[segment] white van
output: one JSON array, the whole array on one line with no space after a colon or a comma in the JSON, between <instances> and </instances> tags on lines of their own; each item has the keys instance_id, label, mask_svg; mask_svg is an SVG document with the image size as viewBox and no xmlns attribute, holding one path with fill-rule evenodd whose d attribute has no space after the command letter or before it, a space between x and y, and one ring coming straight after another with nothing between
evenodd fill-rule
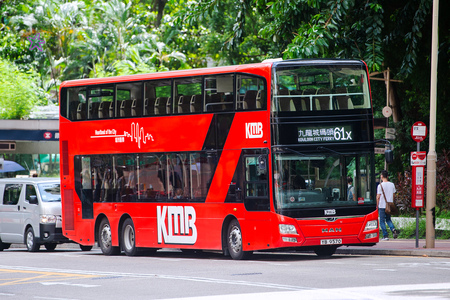
<instances>
[{"instance_id":1,"label":"white van","mask_svg":"<svg viewBox=\"0 0 450 300\"><path fill-rule=\"evenodd\" d=\"M12 178L10 179L0 179L0 251L7 249L14 243L26 244L28 251L32 252L39 251L40 245L44 245L47 250L51 251L55 249L58 243L71 242L62 233L61 206L60 178ZM91 250L86 248L81 250Z\"/></svg>"}]
</instances>

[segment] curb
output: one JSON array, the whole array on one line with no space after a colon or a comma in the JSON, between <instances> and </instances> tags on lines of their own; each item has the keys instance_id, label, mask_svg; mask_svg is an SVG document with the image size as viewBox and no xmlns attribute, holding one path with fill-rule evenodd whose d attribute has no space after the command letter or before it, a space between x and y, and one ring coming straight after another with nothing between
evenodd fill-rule
<instances>
[{"instance_id":1,"label":"curb","mask_svg":"<svg viewBox=\"0 0 450 300\"><path fill-rule=\"evenodd\" d=\"M344 248L339 248L336 250L336 254L364 255L375 255L398 256L409 256L432 257L443 257L450 258L450 251L442 250L433 250L411 249L400 249L396 250L390 249L366 249Z\"/></svg>"}]
</instances>

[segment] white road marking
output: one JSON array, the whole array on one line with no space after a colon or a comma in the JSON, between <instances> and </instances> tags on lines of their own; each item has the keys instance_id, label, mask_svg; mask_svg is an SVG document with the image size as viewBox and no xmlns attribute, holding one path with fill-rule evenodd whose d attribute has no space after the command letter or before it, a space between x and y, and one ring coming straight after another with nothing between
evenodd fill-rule
<instances>
[{"instance_id":1,"label":"white road marking","mask_svg":"<svg viewBox=\"0 0 450 300\"><path fill-rule=\"evenodd\" d=\"M39 282L43 285L64 285L69 286L86 287L98 287L101 285L97 285L81 284L76 284L65 282Z\"/></svg>"},{"instance_id":2,"label":"white road marking","mask_svg":"<svg viewBox=\"0 0 450 300\"><path fill-rule=\"evenodd\" d=\"M422 284L402 285L369 286L349 288L321 289L307 289L299 291L287 291L281 292L259 293L233 294L201 297L172 298L164 300L173 300L177 299L190 300L228 300L231 298L235 299L256 300L271 300L275 299L292 300L296 300L300 299L305 300L311 299L318 300L326 300L330 299L339 300L410 300L411 298L423 300L447 299L446 298L450 292L450 282L448 283Z\"/></svg>"}]
</instances>

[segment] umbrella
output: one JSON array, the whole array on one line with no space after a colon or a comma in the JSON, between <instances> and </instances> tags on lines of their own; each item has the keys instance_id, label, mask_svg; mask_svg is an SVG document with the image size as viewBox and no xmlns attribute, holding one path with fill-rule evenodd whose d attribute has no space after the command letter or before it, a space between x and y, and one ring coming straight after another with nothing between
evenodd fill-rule
<instances>
[{"instance_id":1,"label":"umbrella","mask_svg":"<svg viewBox=\"0 0 450 300\"><path fill-rule=\"evenodd\" d=\"M3 163L0 168L0 173L11 172L13 172L22 171L26 169L19 164L13 161L4 160Z\"/></svg>"}]
</instances>

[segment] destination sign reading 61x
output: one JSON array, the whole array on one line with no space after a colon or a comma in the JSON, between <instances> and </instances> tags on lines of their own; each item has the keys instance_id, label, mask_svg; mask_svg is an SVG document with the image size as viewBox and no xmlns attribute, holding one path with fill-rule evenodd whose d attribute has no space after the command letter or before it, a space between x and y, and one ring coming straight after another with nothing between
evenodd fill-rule
<instances>
[{"instance_id":1,"label":"destination sign reading 61x","mask_svg":"<svg viewBox=\"0 0 450 300\"><path fill-rule=\"evenodd\" d=\"M351 126L347 125L348 126L320 126L314 127L310 126L298 127L298 142L304 143L317 142L332 142L353 141L352 130Z\"/></svg>"}]
</instances>

